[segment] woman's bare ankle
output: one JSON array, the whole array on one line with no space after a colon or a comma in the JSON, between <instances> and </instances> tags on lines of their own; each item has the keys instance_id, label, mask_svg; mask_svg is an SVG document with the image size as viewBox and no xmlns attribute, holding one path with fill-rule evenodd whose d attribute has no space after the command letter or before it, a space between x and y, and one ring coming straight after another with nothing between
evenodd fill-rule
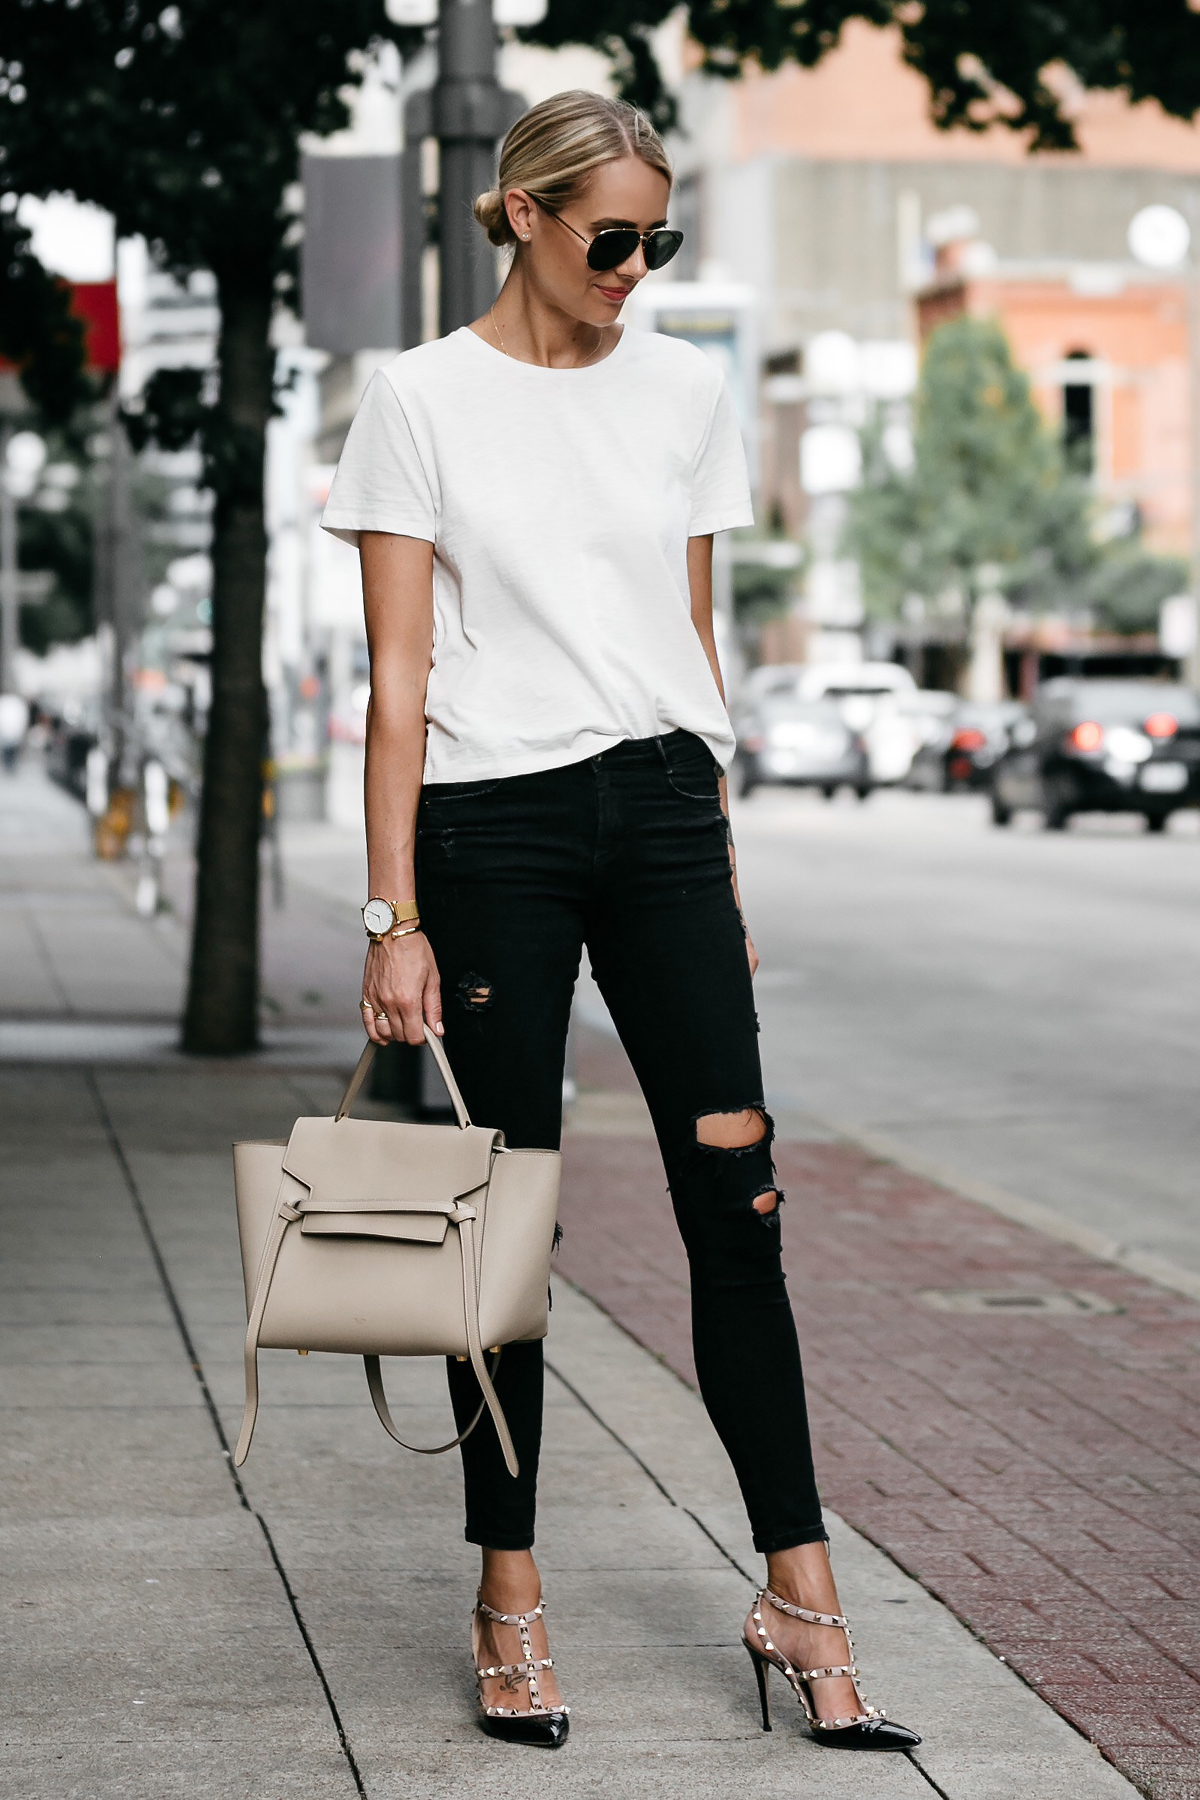
<instances>
[{"instance_id":1,"label":"woman's bare ankle","mask_svg":"<svg viewBox=\"0 0 1200 1800\"><path fill-rule=\"evenodd\" d=\"M512 1613L531 1611L537 1604L541 1596L540 1577L531 1550L508 1551L483 1548L480 1593L485 1603L497 1611Z\"/></svg>"},{"instance_id":2,"label":"woman's bare ankle","mask_svg":"<svg viewBox=\"0 0 1200 1800\"><path fill-rule=\"evenodd\" d=\"M767 1586L782 1598L811 1610L832 1613L839 1612L839 1603L826 1543L819 1541L768 1555L767 1560Z\"/></svg>"}]
</instances>

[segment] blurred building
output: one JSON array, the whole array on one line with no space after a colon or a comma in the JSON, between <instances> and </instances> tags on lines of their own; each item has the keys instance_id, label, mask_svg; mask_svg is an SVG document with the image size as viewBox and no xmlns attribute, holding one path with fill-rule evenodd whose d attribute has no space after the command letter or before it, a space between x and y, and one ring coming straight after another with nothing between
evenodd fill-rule
<instances>
[{"instance_id":1,"label":"blurred building","mask_svg":"<svg viewBox=\"0 0 1200 1800\"><path fill-rule=\"evenodd\" d=\"M854 610L848 571L836 577L819 545L836 540L837 499L858 481L848 440L873 395L865 365L890 359L955 310L993 314L1002 321L1045 413L1090 456L1103 500L1144 523L1153 548L1185 548L1189 530L1185 297L1179 281L1154 277L1132 263L1127 245L1129 221L1145 205L1166 203L1185 215L1200 242L1200 134L1150 102L1131 106L1120 94L1065 93L1081 151L1030 156L1024 139L1005 130L939 132L930 121L927 85L901 60L899 34L852 20L835 50L813 71L792 66L725 84L687 74L681 88L684 131L674 147L679 175L674 214L690 236L675 274L710 281L738 279L756 289L761 354L759 523L819 540L806 588L806 610L818 633L844 634ZM905 403L893 385L887 402L901 460ZM829 346L835 342L846 369L831 393ZM813 382L813 348L826 373Z\"/></svg>"},{"instance_id":2,"label":"blurred building","mask_svg":"<svg viewBox=\"0 0 1200 1800\"><path fill-rule=\"evenodd\" d=\"M757 286L763 298L763 352L770 357L797 348L818 330L836 327L866 340L905 337L912 333L911 296L930 274L929 221L955 207L969 207L978 221L978 234L1002 262L1047 260L1108 267L1127 263L1126 230L1135 211L1152 202L1167 202L1200 224L1200 137L1190 125L1169 118L1151 101L1132 107L1118 95L1078 93L1068 98L1081 146L1079 154L1027 154L1026 142L1006 130L940 133L930 121L925 81L901 61L898 33L851 21L838 46L814 71L788 66L769 76L751 70L737 83L685 80L683 94L686 135L678 146L681 211L693 225L692 255L698 271L711 263Z\"/></svg>"}]
</instances>

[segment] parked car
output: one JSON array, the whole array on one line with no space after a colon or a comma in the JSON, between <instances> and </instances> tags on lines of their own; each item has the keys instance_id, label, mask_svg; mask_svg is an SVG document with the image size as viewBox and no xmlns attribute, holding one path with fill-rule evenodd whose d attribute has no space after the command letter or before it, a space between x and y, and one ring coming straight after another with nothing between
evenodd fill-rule
<instances>
[{"instance_id":1,"label":"parked car","mask_svg":"<svg viewBox=\"0 0 1200 1800\"><path fill-rule=\"evenodd\" d=\"M797 696L794 682L762 693L754 705L740 709L736 771L738 791L746 797L757 787L768 783L819 787L827 798L832 798L839 786L848 785L864 800L872 788L864 739L847 724L837 701L826 699L804 700Z\"/></svg>"},{"instance_id":2,"label":"parked car","mask_svg":"<svg viewBox=\"0 0 1200 1800\"><path fill-rule=\"evenodd\" d=\"M914 718L903 710L918 693L912 674L900 664L863 662L859 663L810 665L803 670L798 689L802 698L837 700L846 727L863 738L871 786L900 783L908 774L920 734L914 727Z\"/></svg>"},{"instance_id":3,"label":"parked car","mask_svg":"<svg viewBox=\"0 0 1200 1800\"><path fill-rule=\"evenodd\" d=\"M1010 728L1010 745L994 766L991 785L993 821L1003 827L1021 807L1041 810L1047 829L1062 829L1073 814L1088 811L1137 811L1143 814L1151 831L1162 831L1170 814L1181 807L1200 805L1200 697L1186 687L1143 681L1091 680L1062 677L1046 682L1037 693L1030 718Z\"/></svg>"},{"instance_id":4,"label":"parked car","mask_svg":"<svg viewBox=\"0 0 1200 1800\"><path fill-rule=\"evenodd\" d=\"M820 663L792 666L797 672L800 696L805 699L815 699L823 697L874 696L914 691L917 687L913 676L903 665L884 662L860 662L856 663Z\"/></svg>"},{"instance_id":5,"label":"parked car","mask_svg":"<svg viewBox=\"0 0 1200 1800\"><path fill-rule=\"evenodd\" d=\"M994 766L1009 747L1011 730L1029 717L1029 708L1017 700L986 703L964 701L951 696L953 704L916 753L910 780L911 786L943 792L989 790Z\"/></svg>"}]
</instances>

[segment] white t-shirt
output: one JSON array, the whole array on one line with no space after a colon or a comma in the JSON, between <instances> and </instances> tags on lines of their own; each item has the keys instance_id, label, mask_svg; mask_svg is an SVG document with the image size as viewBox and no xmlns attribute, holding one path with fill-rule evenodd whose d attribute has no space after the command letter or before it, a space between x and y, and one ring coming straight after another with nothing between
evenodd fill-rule
<instances>
[{"instance_id":1,"label":"white t-shirt","mask_svg":"<svg viewBox=\"0 0 1200 1800\"><path fill-rule=\"evenodd\" d=\"M685 729L704 740L723 767L734 753L734 735L691 618L686 563L687 538L753 523L744 453L731 399L718 367L693 345L659 334L625 329L611 354L581 369L554 369L510 359L466 327L398 357L372 378L347 437L321 524L354 545L361 530L407 535L434 543L434 659L427 692L426 782L503 777L567 765L624 741Z\"/></svg>"}]
</instances>

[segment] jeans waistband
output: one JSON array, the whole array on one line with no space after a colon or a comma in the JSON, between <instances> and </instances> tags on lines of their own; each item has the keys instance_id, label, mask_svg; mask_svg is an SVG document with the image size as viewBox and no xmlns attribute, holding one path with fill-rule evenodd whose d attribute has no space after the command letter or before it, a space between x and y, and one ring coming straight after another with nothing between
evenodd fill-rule
<instances>
[{"instance_id":1,"label":"jeans waistband","mask_svg":"<svg viewBox=\"0 0 1200 1800\"><path fill-rule=\"evenodd\" d=\"M671 732L641 739L624 740L589 759L590 763L623 766L635 766L645 764L662 764L672 748L681 748L689 742L700 743L692 734L680 728Z\"/></svg>"}]
</instances>

